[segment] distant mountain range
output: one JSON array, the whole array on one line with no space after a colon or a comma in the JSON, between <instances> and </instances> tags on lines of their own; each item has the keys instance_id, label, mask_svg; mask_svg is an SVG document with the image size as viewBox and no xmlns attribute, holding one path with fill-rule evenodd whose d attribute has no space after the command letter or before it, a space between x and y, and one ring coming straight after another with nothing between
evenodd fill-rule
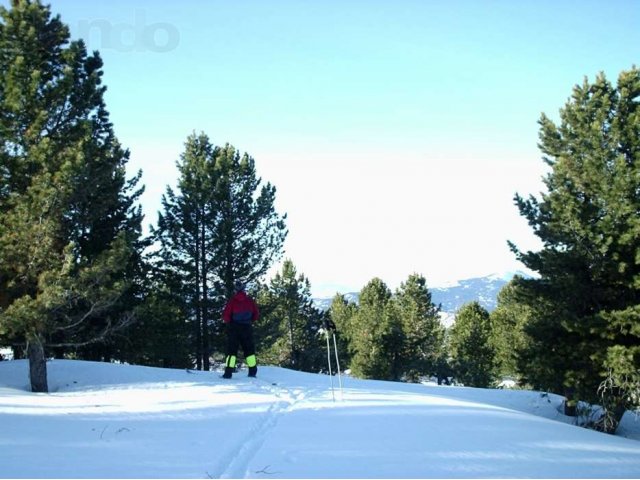
<instances>
[{"instance_id":1,"label":"distant mountain range","mask_svg":"<svg viewBox=\"0 0 640 480\"><path fill-rule=\"evenodd\" d=\"M442 308L441 318L444 324L448 326L453 323L455 314L460 307L466 303L473 301L477 301L490 312L497 306L497 296L502 287L506 284L516 275L530 277L530 275L520 271L501 274L494 274L482 277L460 280L450 285L441 287L429 287L434 305L441 304ZM322 310L327 310L330 306L333 298L313 298L314 304ZM359 293L351 292L343 295L348 301L357 303L359 299Z\"/></svg>"},{"instance_id":2,"label":"distant mountain range","mask_svg":"<svg viewBox=\"0 0 640 480\"><path fill-rule=\"evenodd\" d=\"M472 278L459 281L449 286L429 288L432 294L433 302L436 304L441 303L443 312L454 313L464 304L473 301L478 301L483 307L489 311L495 310L497 303L497 296L500 290L516 275L530 277L523 272L509 272L502 275L494 274L483 277Z\"/></svg>"}]
</instances>

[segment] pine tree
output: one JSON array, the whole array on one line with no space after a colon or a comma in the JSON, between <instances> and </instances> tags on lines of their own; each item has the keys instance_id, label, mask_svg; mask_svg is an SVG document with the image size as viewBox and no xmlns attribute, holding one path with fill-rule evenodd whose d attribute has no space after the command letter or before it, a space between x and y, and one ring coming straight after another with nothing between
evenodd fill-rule
<instances>
[{"instance_id":1,"label":"pine tree","mask_svg":"<svg viewBox=\"0 0 640 480\"><path fill-rule=\"evenodd\" d=\"M354 333L354 325L356 314L358 310L358 306L354 303L347 301L344 295L336 294L333 299L328 313L329 319L333 321L336 326L337 331L336 338L340 361L343 366L347 366L351 364L352 359L351 354L352 350L351 345Z\"/></svg>"},{"instance_id":2,"label":"pine tree","mask_svg":"<svg viewBox=\"0 0 640 480\"><path fill-rule=\"evenodd\" d=\"M187 327L189 307L186 295L182 295L183 289L182 279L169 269L152 269L150 273L150 279L144 300L135 310L136 322L129 328L127 337L117 344L116 354L118 359L127 363L167 368L192 368L193 360L189 332Z\"/></svg>"},{"instance_id":3,"label":"pine tree","mask_svg":"<svg viewBox=\"0 0 640 480\"><path fill-rule=\"evenodd\" d=\"M322 348L322 339L319 331L322 324L322 314L314 305L311 297L309 280L302 274L298 274L292 261L288 259L283 262L282 270L272 278L267 289L263 290L259 298L262 311L261 321L255 326L259 353L265 362L303 371L320 371L324 363Z\"/></svg>"},{"instance_id":4,"label":"pine tree","mask_svg":"<svg viewBox=\"0 0 640 480\"><path fill-rule=\"evenodd\" d=\"M521 380L526 374L521 374L518 363L521 354L527 349L528 339L524 329L533 322L533 310L518 297L518 282L522 277L517 276L502 288L497 297L497 307L490 313L492 337L491 341L496 354L496 372L499 377L512 377Z\"/></svg>"},{"instance_id":5,"label":"pine tree","mask_svg":"<svg viewBox=\"0 0 640 480\"><path fill-rule=\"evenodd\" d=\"M141 213L134 205L141 192L135 188L141 174L128 181L124 172L129 153L122 149L114 135L103 100L105 87L101 85L102 62L97 52L89 56L82 41L69 41L68 28L41 3L25 0L12 0L10 10L0 9L0 217L0 334L14 341L25 340L28 347L32 390L47 391L45 350L54 346L65 350L105 342L110 334L130 324L135 294L136 273L142 272L140 231Z\"/></svg>"},{"instance_id":6,"label":"pine tree","mask_svg":"<svg viewBox=\"0 0 640 480\"><path fill-rule=\"evenodd\" d=\"M557 297L554 301L550 291L543 292L536 286L533 279L514 279L516 297L518 302L523 304L530 312L529 321L522 326L525 337L525 346L518 352L516 363L521 381L535 389L555 392L566 396L565 415L575 416L575 409L577 402L574 397L576 392L565 380L566 368L572 364L577 365L589 360L579 348L579 336L568 332L564 327L562 319L571 315L570 310L561 308L561 304Z\"/></svg>"},{"instance_id":7,"label":"pine tree","mask_svg":"<svg viewBox=\"0 0 640 480\"><path fill-rule=\"evenodd\" d=\"M234 280L239 278L249 284L261 278L281 255L283 243L287 233L285 223L286 215L279 216L274 207L276 188L269 183L261 186L262 180L256 176L255 160L246 153L242 155L232 146L228 144L217 151L216 160L217 182L214 187L215 199L219 208L214 240L216 261L213 266L218 277L228 296L232 293Z\"/></svg>"},{"instance_id":8,"label":"pine tree","mask_svg":"<svg viewBox=\"0 0 640 480\"><path fill-rule=\"evenodd\" d=\"M174 285L186 299L186 316L190 325L192 352L197 369L209 370L211 350L209 343L211 335L210 328L213 322L214 303L211 298L210 290L215 280L212 264L214 248L213 238L219 208L214 197L214 186L218 179L215 167L216 159L216 149L205 134L192 134L187 138L184 151L177 166L180 176L177 187L179 191L175 193L169 186L162 198L163 212L159 216L157 229L152 230L161 247L158 253L160 258L159 267L165 270L165 276L176 274L178 281Z\"/></svg>"},{"instance_id":9,"label":"pine tree","mask_svg":"<svg viewBox=\"0 0 640 480\"><path fill-rule=\"evenodd\" d=\"M599 428L613 432L626 408L637 406L640 377L640 332L637 327L640 313L640 70L634 68L620 74L616 88L600 73L592 84L586 79L574 88L572 96L560 111L560 122L558 126L543 114L540 120L540 147L551 170L544 180L547 188L541 199L515 197L518 207L544 245L540 252L521 252L511 246L523 263L540 274L540 278L522 283L530 299L534 299L545 308L536 307L539 317L529 330L532 340L528 355L531 364L538 364L532 383L558 391L558 387L584 401L606 403L606 413ZM557 346L565 355L544 356L541 345Z\"/></svg>"},{"instance_id":10,"label":"pine tree","mask_svg":"<svg viewBox=\"0 0 640 480\"><path fill-rule=\"evenodd\" d=\"M444 357L444 328L439 319L440 307L433 304L431 293L427 288L425 277L414 273L400 287L396 295L396 299L403 326L405 341L405 347L403 353L403 370L408 381L417 382L423 376L436 375L438 362Z\"/></svg>"},{"instance_id":11,"label":"pine tree","mask_svg":"<svg viewBox=\"0 0 640 480\"><path fill-rule=\"evenodd\" d=\"M491 336L490 314L476 301L464 305L457 311L455 324L451 327L450 338L450 346L454 372L456 379L468 386L477 387L489 387L494 378L494 361L495 353L490 342Z\"/></svg>"},{"instance_id":12,"label":"pine tree","mask_svg":"<svg viewBox=\"0 0 640 480\"><path fill-rule=\"evenodd\" d=\"M402 356L404 345L404 335L398 309L393 301L391 292L385 283L380 278L374 278L360 291L360 304L352 325L350 346L352 357L351 370L356 377L386 380L400 380L402 373Z\"/></svg>"}]
</instances>

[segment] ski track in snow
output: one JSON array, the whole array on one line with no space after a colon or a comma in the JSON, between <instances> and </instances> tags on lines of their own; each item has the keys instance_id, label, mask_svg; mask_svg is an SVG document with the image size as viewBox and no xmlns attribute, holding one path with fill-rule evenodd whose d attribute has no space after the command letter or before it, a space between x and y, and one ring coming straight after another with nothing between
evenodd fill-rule
<instances>
[{"instance_id":1,"label":"ski track in snow","mask_svg":"<svg viewBox=\"0 0 640 480\"><path fill-rule=\"evenodd\" d=\"M249 478L260 472L251 472L248 467L252 459L264 443L270 432L276 425L281 414L289 410L293 405L304 397L303 393L294 394L288 389L261 378L256 378L251 381L261 389L273 395L278 399L268 409L254 424L250 429L249 434L235 446L229 449L228 453L219 461L216 469L212 472L206 472L210 478Z\"/></svg>"}]
</instances>

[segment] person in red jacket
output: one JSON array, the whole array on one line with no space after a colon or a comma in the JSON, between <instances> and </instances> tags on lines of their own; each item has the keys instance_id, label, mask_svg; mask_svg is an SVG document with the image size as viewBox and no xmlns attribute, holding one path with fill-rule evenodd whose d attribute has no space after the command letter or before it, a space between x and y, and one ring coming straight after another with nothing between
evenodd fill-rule
<instances>
[{"instance_id":1,"label":"person in red jacket","mask_svg":"<svg viewBox=\"0 0 640 480\"><path fill-rule=\"evenodd\" d=\"M222 318L224 323L228 325L227 350L225 365L225 371L222 378L231 378L235 369L238 350L238 346L242 346L246 362L249 368L248 377L255 377L257 373L257 362L255 354L255 345L253 335L253 322L257 321L259 317L259 310L254 300L246 294L244 282L236 282L235 287L235 293L228 302L223 311Z\"/></svg>"}]
</instances>

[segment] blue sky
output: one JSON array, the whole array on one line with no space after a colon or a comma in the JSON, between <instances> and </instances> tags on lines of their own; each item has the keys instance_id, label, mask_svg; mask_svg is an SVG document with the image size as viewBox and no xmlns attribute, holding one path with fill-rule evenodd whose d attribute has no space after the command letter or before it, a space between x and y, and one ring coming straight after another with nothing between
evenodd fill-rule
<instances>
[{"instance_id":1,"label":"blue sky","mask_svg":"<svg viewBox=\"0 0 640 480\"><path fill-rule=\"evenodd\" d=\"M155 223L161 193L176 180L175 162L189 133L204 131L217 145L228 142L253 156L262 179L277 186L277 210L288 215L289 234L284 253L309 279L316 296L360 289L376 275L394 289L413 272L424 274L430 287L462 278L521 268L507 247L507 238L528 249L539 245L512 202L514 193L536 194L543 189L541 178L545 170L537 148L538 120L542 111L554 118L571 93L573 85L604 71L611 80L640 60L640 1L270 1L110 1L52 0L52 8L70 26L73 37L84 36L90 49L99 49L105 63L106 103L120 141L131 150L130 172L142 168L147 191L143 199L147 223Z\"/></svg>"}]
</instances>

